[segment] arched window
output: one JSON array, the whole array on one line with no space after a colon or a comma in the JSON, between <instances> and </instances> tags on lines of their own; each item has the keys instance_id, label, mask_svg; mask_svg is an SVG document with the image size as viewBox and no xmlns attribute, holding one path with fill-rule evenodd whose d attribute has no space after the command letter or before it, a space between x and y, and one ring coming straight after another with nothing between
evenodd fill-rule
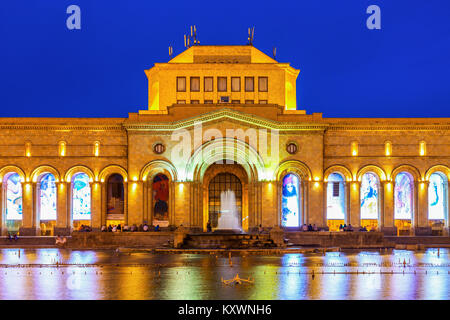
<instances>
[{"instance_id":1,"label":"arched window","mask_svg":"<svg viewBox=\"0 0 450 320\"><path fill-rule=\"evenodd\" d=\"M425 141L421 141L419 145L420 147L420 151L419 149L420 155L421 156L425 156L427 152L426 147L426 143Z\"/></svg>"},{"instance_id":2,"label":"arched window","mask_svg":"<svg viewBox=\"0 0 450 320\"><path fill-rule=\"evenodd\" d=\"M114 225L123 224L124 216L124 181L123 177L119 174L113 174L108 178L107 183L107 225Z\"/></svg>"},{"instance_id":3,"label":"arched window","mask_svg":"<svg viewBox=\"0 0 450 320\"><path fill-rule=\"evenodd\" d=\"M328 178L327 187L327 224L330 231L338 231L341 224L345 224L346 215L345 210L345 196L344 179L342 175L338 173L331 173Z\"/></svg>"},{"instance_id":4,"label":"arched window","mask_svg":"<svg viewBox=\"0 0 450 320\"><path fill-rule=\"evenodd\" d=\"M40 224L41 231L41 235L53 235L53 231L57 217L57 191L54 174L48 173L42 175L39 181L38 188L38 204Z\"/></svg>"},{"instance_id":5,"label":"arched window","mask_svg":"<svg viewBox=\"0 0 450 320\"><path fill-rule=\"evenodd\" d=\"M95 157L98 157L99 156L100 148L100 142L96 141L95 143L94 141L94 147L93 152Z\"/></svg>"},{"instance_id":6,"label":"arched window","mask_svg":"<svg viewBox=\"0 0 450 320\"><path fill-rule=\"evenodd\" d=\"M352 156L358 156L358 143L357 141L353 141L351 144L351 152Z\"/></svg>"},{"instance_id":7,"label":"arched window","mask_svg":"<svg viewBox=\"0 0 450 320\"><path fill-rule=\"evenodd\" d=\"M64 141L60 141L58 145L58 152L59 156L63 157L66 156L66 142Z\"/></svg>"},{"instance_id":8,"label":"arched window","mask_svg":"<svg viewBox=\"0 0 450 320\"><path fill-rule=\"evenodd\" d=\"M392 143L390 141L386 141L385 144L385 156L391 156L392 154Z\"/></svg>"},{"instance_id":9,"label":"arched window","mask_svg":"<svg viewBox=\"0 0 450 320\"><path fill-rule=\"evenodd\" d=\"M283 227L296 227L300 226L301 219L300 216L301 211L300 208L300 189L299 178L294 174L288 174L284 176L282 186L282 219L281 223Z\"/></svg>"},{"instance_id":10,"label":"arched window","mask_svg":"<svg viewBox=\"0 0 450 320\"><path fill-rule=\"evenodd\" d=\"M166 175L162 174L157 174L154 178L152 183L153 199L153 226L159 225L161 227L167 227L169 224L169 217L168 213L169 207L168 203L169 197L169 180Z\"/></svg>"},{"instance_id":11,"label":"arched window","mask_svg":"<svg viewBox=\"0 0 450 320\"><path fill-rule=\"evenodd\" d=\"M395 225L399 231L399 234L409 235L411 226L411 222L413 217L413 178L408 172L402 172L397 175L395 179L394 198L394 213Z\"/></svg>"},{"instance_id":12,"label":"arched window","mask_svg":"<svg viewBox=\"0 0 450 320\"><path fill-rule=\"evenodd\" d=\"M11 173L6 176L6 183L5 187L6 191L6 228L8 232L18 232L22 224L22 187L20 175L16 173Z\"/></svg>"},{"instance_id":13,"label":"arched window","mask_svg":"<svg viewBox=\"0 0 450 320\"><path fill-rule=\"evenodd\" d=\"M428 195L428 217L430 225L435 224L445 224L446 216L447 216L448 202L447 196L448 194L448 182L447 177L442 172L436 172L431 175L429 180Z\"/></svg>"},{"instance_id":14,"label":"arched window","mask_svg":"<svg viewBox=\"0 0 450 320\"><path fill-rule=\"evenodd\" d=\"M362 176L360 194L360 212L361 226L365 226L366 228L370 228L377 227L377 223L379 218L379 179L377 175L371 172L367 172Z\"/></svg>"},{"instance_id":15,"label":"arched window","mask_svg":"<svg viewBox=\"0 0 450 320\"><path fill-rule=\"evenodd\" d=\"M73 176L72 181L72 216L73 226L75 230L78 230L82 225L86 226L90 226L91 222L91 193L90 180L88 175L84 173L78 173Z\"/></svg>"}]
</instances>

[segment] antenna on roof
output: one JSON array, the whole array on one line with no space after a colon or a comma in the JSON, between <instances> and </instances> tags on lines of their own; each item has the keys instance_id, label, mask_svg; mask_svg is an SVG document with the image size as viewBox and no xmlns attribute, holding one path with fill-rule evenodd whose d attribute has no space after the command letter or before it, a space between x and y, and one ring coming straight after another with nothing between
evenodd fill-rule
<instances>
[{"instance_id":1,"label":"antenna on roof","mask_svg":"<svg viewBox=\"0 0 450 320\"><path fill-rule=\"evenodd\" d=\"M273 47L273 58L276 59L276 47Z\"/></svg>"},{"instance_id":2,"label":"antenna on roof","mask_svg":"<svg viewBox=\"0 0 450 320\"><path fill-rule=\"evenodd\" d=\"M200 42L197 38L197 30L195 25L191 26L190 27L190 35L184 35L184 44L186 48L188 48L192 45L200 44Z\"/></svg>"},{"instance_id":3,"label":"antenna on roof","mask_svg":"<svg viewBox=\"0 0 450 320\"><path fill-rule=\"evenodd\" d=\"M168 47L169 53L169 58L172 59L173 52L173 48L171 45Z\"/></svg>"},{"instance_id":4,"label":"antenna on roof","mask_svg":"<svg viewBox=\"0 0 450 320\"><path fill-rule=\"evenodd\" d=\"M250 27L252 28L248 28L248 45L253 45L254 35L254 31L255 27Z\"/></svg>"}]
</instances>

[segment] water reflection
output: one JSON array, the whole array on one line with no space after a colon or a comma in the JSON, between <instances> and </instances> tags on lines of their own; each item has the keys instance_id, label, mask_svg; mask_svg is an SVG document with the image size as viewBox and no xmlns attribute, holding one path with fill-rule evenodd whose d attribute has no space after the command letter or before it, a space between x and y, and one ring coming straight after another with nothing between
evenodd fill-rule
<instances>
[{"instance_id":1,"label":"water reflection","mask_svg":"<svg viewBox=\"0 0 450 320\"><path fill-rule=\"evenodd\" d=\"M251 256L235 255L229 260L228 256L183 254L179 255L166 255L147 253L120 253L110 250L101 250L19 249L1 249L0 254L0 299L221 299L284 299L450 299L450 268L449 249L430 249L418 252L404 250L382 251L359 251L329 252L325 254L290 254L267 256ZM254 284L224 285L220 280L233 278L237 273L242 278L254 278Z\"/></svg>"}]
</instances>

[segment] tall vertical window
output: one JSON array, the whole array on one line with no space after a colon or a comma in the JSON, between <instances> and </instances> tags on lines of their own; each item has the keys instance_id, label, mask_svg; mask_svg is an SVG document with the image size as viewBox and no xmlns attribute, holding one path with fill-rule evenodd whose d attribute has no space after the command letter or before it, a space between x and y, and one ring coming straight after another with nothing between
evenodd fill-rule
<instances>
[{"instance_id":1,"label":"tall vertical window","mask_svg":"<svg viewBox=\"0 0 450 320\"><path fill-rule=\"evenodd\" d=\"M15 173L10 173L12 174L7 175L6 182L6 229L10 232L17 232L22 224L22 187L21 180L19 174Z\"/></svg>"},{"instance_id":2,"label":"tall vertical window","mask_svg":"<svg viewBox=\"0 0 450 320\"><path fill-rule=\"evenodd\" d=\"M119 174L113 174L108 178L107 185L107 220L118 220L123 219L124 209L124 182L123 177Z\"/></svg>"},{"instance_id":3,"label":"tall vertical window","mask_svg":"<svg viewBox=\"0 0 450 320\"><path fill-rule=\"evenodd\" d=\"M100 148L100 142L96 141L95 143L94 141L94 148L93 152L95 157L98 157L99 156Z\"/></svg>"},{"instance_id":4,"label":"tall vertical window","mask_svg":"<svg viewBox=\"0 0 450 320\"><path fill-rule=\"evenodd\" d=\"M31 142L26 142L25 145L25 156L27 157L31 157Z\"/></svg>"},{"instance_id":5,"label":"tall vertical window","mask_svg":"<svg viewBox=\"0 0 450 320\"><path fill-rule=\"evenodd\" d=\"M300 224L300 192L299 180L297 176L293 174L288 174L283 178L282 189L282 219L281 223L283 227L298 227Z\"/></svg>"},{"instance_id":6,"label":"tall vertical window","mask_svg":"<svg viewBox=\"0 0 450 320\"><path fill-rule=\"evenodd\" d=\"M40 181L39 186L40 216L40 220L56 220L57 216L57 191L55 179L54 174L48 173L43 175Z\"/></svg>"},{"instance_id":7,"label":"tall vertical window","mask_svg":"<svg viewBox=\"0 0 450 320\"><path fill-rule=\"evenodd\" d=\"M91 190L89 178L88 174L82 173L77 173L72 179L72 218L74 223L74 227L78 227L77 221L81 221L80 223L86 225L90 224L91 216Z\"/></svg>"},{"instance_id":8,"label":"tall vertical window","mask_svg":"<svg viewBox=\"0 0 450 320\"><path fill-rule=\"evenodd\" d=\"M392 143L390 141L386 141L388 142L385 142L385 155L387 156L391 156L392 154Z\"/></svg>"},{"instance_id":9,"label":"tall vertical window","mask_svg":"<svg viewBox=\"0 0 450 320\"><path fill-rule=\"evenodd\" d=\"M204 77L204 91L207 92L213 92L213 77Z\"/></svg>"},{"instance_id":10,"label":"tall vertical window","mask_svg":"<svg viewBox=\"0 0 450 320\"><path fill-rule=\"evenodd\" d=\"M353 141L351 144L351 152L352 156L357 156L358 154L358 143L357 141Z\"/></svg>"},{"instance_id":11,"label":"tall vertical window","mask_svg":"<svg viewBox=\"0 0 450 320\"><path fill-rule=\"evenodd\" d=\"M195 92L199 92L200 90L200 78L198 77L191 77L190 80L190 91Z\"/></svg>"},{"instance_id":12,"label":"tall vertical window","mask_svg":"<svg viewBox=\"0 0 450 320\"><path fill-rule=\"evenodd\" d=\"M426 143L425 141L421 141L419 145L419 150L420 156L425 156L427 152L426 147Z\"/></svg>"},{"instance_id":13,"label":"tall vertical window","mask_svg":"<svg viewBox=\"0 0 450 320\"><path fill-rule=\"evenodd\" d=\"M253 92L254 90L254 77L245 77L245 91L248 92Z\"/></svg>"},{"instance_id":14,"label":"tall vertical window","mask_svg":"<svg viewBox=\"0 0 450 320\"><path fill-rule=\"evenodd\" d=\"M448 206L447 198L448 190L448 182L447 178L444 174L440 172L432 173L429 180L428 195L428 220L445 220Z\"/></svg>"},{"instance_id":15,"label":"tall vertical window","mask_svg":"<svg viewBox=\"0 0 450 320\"><path fill-rule=\"evenodd\" d=\"M59 156L63 157L66 156L66 142L64 141L60 141L59 144L58 153L59 151Z\"/></svg>"},{"instance_id":16,"label":"tall vertical window","mask_svg":"<svg viewBox=\"0 0 450 320\"><path fill-rule=\"evenodd\" d=\"M379 215L379 206L378 202L379 196L379 184L378 177L373 173L369 172L362 175L360 194L360 213L361 219L365 219L372 220L378 219Z\"/></svg>"},{"instance_id":17,"label":"tall vertical window","mask_svg":"<svg viewBox=\"0 0 450 320\"><path fill-rule=\"evenodd\" d=\"M345 220L345 199L344 178L340 174L336 173L331 173L328 178L327 189L327 220Z\"/></svg>"},{"instance_id":18,"label":"tall vertical window","mask_svg":"<svg viewBox=\"0 0 450 320\"><path fill-rule=\"evenodd\" d=\"M231 91L234 92L239 92L241 91L241 87L240 82L241 81L240 77L232 77L231 80Z\"/></svg>"},{"instance_id":19,"label":"tall vertical window","mask_svg":"<svg viewBox=\"0 0 450 320\"><path fill-rule=\"evenodd\" d=\"M261 92L267 92L268 90L268 77L258 77L258 91Z\"/></svg>"},{"instance_id":20,"label":"tall vertical window","mask_svg":"<svg viewBox=\"0 0 450 320\"><path fill-rule=\"evenodd\" d=\"M227 78L225 77L218 77L217 80L217 87L219 92L226 92L227 90Z\"/></svg>"},{"instance_id":21,"label":"tall vertical window","mask_svg":"<svg viewBox=\"0 0 450 320\"><path fill-rule=\"evenodd\" d=\"M410 174L406 172L400 172L396 177L395 182L394 199L395 197L394 214L394 218L400 220L411 220L413 216L413 180Z\"/></svg>"},{"instance_id":22,"label":"tall vertical window","mask_svg":"<svg viewBox=\"0 0 450 320\"><path fill-rule=\"evenodd\" d=\"M178 77L176 78L177 80L177 91L180 92L185 92L186 90L186 77Z\"/></svg>"}]
</instances>

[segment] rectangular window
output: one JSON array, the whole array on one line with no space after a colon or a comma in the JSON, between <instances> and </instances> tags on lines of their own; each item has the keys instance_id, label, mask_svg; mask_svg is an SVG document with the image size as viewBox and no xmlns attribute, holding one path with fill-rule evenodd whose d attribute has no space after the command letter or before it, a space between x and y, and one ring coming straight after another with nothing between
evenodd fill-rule
<instances>
[{"instance_id":1,"label":"rectangular window","mask_svg":"<svg viewBox=\"0 0 450 320\"><path fill-rule=\"evenodd\" d=\"M268 77L259 77L258 80L258 91L261 92L267 92L268 90Z\"/></svg>"},{"instance_id":2,"label":"rectangular window","mask_svg":"<svg viewBox=\"0 0 450 320\"><path fill-rule=\"evenodd\" d=\"M248 92L253 92L254 90L254 77L245 77L245 91Z\"/></svg>"},{"instance_id":3,"label":"rectangular window","mask_svg":"<svg viewBox=\"0 0 450 320\"><path fill-rule=\"evenodd\" d=\"M204 91L207 92L213 92L213 77L204 77Z\"/></svg>"},{"instance_id":4,"label":"rectangular window","mask_svg":"<svg viewBox=\"0 0 450 320\"><path fill-rule=\"evenodd\" d=\"M186 100L177 100L177 104L186 104Z\"/></svg>"},{"instance_id":5,"label":"rectangular window","mask_svg":"<svg viewBox=\"0 0 450 320\"><path fill-rule=\"evenodd\" d=\"M191 100L191 104L199 104L199 100Z\"/></svg>"},{"instance_id":6,"label":"rectangular window","mask_svg":"<svg viewBox=\"0 0 450 320\"><path fill-rule=\"evenodd\" d=\"M339 188L340 186L339 182L333 182L333 197L339 197L340 195L339 190L341 189Z\"/></svg>"},{"instance_id":7,"label":"rectangular window","mask_svg":"<svg viewBox=\"0 0 450 320\"><path fill-rule=\"evenodd\" d=\"M227 90L227 78L225 77L218 77L217 80L217 87L219 92L226 92Z\"/></svg>"},{"instance_id":8,"label":"rectangular window","mask_svg":"<svg viewBox=\"0 0 450 320\"><path fill-rule=\"evenodd\" d=\"M199 92L200 90L200 78L198 77L191 77L190 80L190 91L193 92Z\"/></svg>"},{"instance_id":9,"label":"rectangular window","mask_svg":"<svg viewBox=\"0 0 450 320\"><path fill-rule=\"evenodd\" d=\"M254 104L254 100L245 100L245 103L248 104Z\"/></svg>"},{"instance_id":10,"label":"rectangular window","mask_svg":"<svg viewBox=\"0 0 450 320\"><path fill-rule=\"evenodd\" d=\"M239 104L240 102L240 100L232 100L231 103L235 104Z\"/></svg>"},{"instance_id":11,"label":"rectangular window","mask_svg":"<svg viewBox=\"0 0 450 320\"><path fill-rule=\"evenodd\" d=\"M221 102L219 103L229 103L230 101L229 97L227 96L221 96L219 101Z\"/></svg>"},{"instance_id":12,"label":"rectangular window","mask_svg":"<svg viewBox=\"0 0 450 320\"><path fill-rule=\"evenodd\" d=\"M185 92L186 90L186 77L177 77L177 91L180 92Z\"/></svg>"},{"instance_id":13,"label":"rectangular window","mask_svg":"<svg viewBox=\"0 0 450 320\"><path fill-rule=\"evenodd\" d=\"M259 100L259 104L266 104L269 102L266 100Z\"/></svg>"},{"instance_id":14,"label":"rectangular window","mask_svg":"<svg viewBox=\"0 0 450 320\"><path fill-rule=\"evenodd\" d=\"M231 91L234 92L240 92L241 90L240 79L241 81L240 77L232 77L231 80Z\"/></svg>"},{"instance_id":15,"label":"rectangular window","mask_svg":"<svg viewBox=\"0 0 450 320\"><path fill-rule=\"evenodd\" d=\"M213 100L204 100L204 103L207 104L212 104L213 102Z\"/></svg>"}]
</instances>

